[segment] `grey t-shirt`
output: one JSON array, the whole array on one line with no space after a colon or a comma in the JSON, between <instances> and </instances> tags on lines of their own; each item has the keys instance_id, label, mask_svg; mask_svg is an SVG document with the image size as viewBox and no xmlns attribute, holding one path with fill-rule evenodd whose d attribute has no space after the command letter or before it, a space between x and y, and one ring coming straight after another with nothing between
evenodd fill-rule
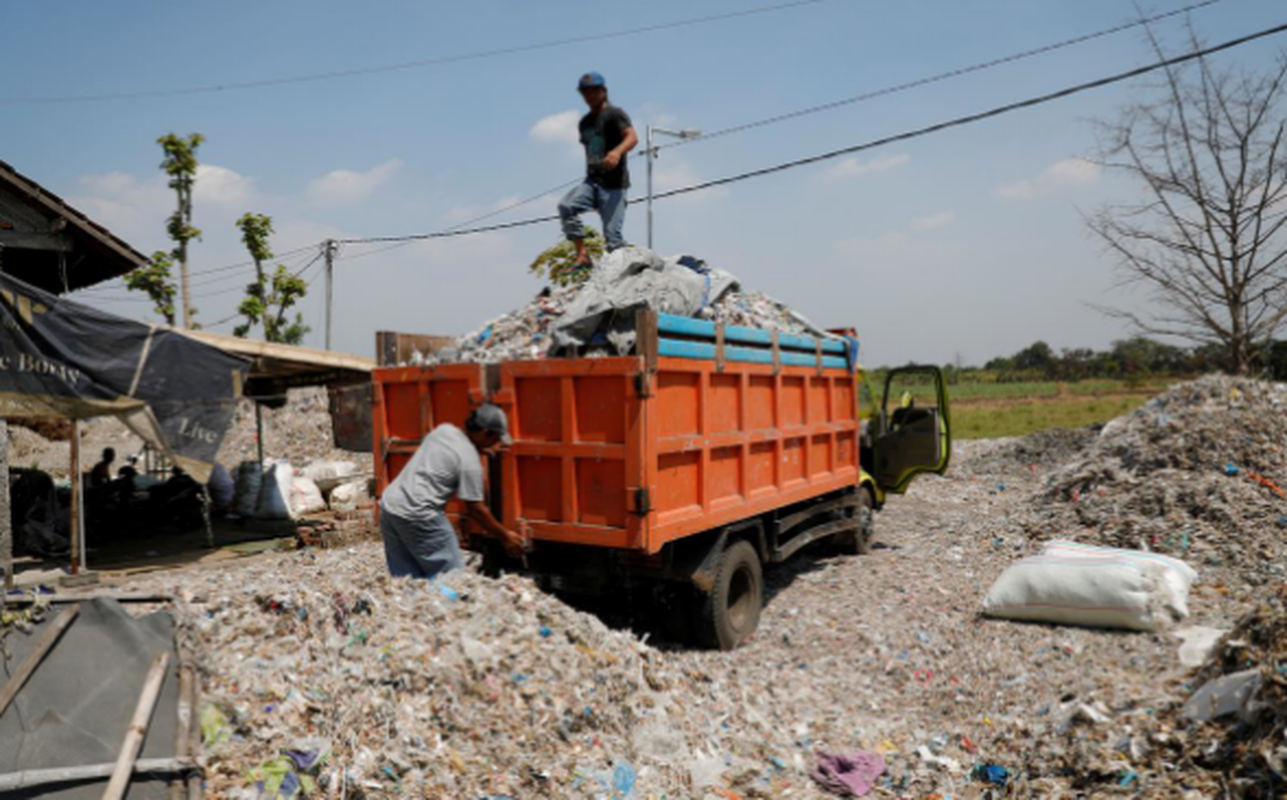
<instances>
[{"instance_id":1,"label":"grey t-shirt","mask_svg":"<svg viewBox=\"0 0 1287 800\"><path fill-rule=\"evenodd\" d=\"M466 502L480 502L484 500L484 476L479 452L460 428L449 423L442 423L426 436L415 454L385 491L381 501L382 512L408 519L432 517L442 514L446 504L454 494Z\"/></svg>"}]
</instances>

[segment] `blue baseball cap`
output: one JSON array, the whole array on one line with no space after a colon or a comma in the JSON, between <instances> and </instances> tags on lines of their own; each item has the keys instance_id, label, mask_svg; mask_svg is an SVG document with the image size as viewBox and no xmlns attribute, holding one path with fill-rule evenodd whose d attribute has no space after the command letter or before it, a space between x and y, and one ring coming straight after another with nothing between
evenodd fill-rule
<instances>
[{"instance_id":1,"label":"blue baseball cap","mask_svg":"<svg viewBox=\"0 0 1287 800\"><path fill-rule=\"evenodd\" d=\"M601 88L606 87L606 82L601 74L593 71L584 74L580 79L578 83L578 91L590 88Z\"/></svg>"}]
</instances>

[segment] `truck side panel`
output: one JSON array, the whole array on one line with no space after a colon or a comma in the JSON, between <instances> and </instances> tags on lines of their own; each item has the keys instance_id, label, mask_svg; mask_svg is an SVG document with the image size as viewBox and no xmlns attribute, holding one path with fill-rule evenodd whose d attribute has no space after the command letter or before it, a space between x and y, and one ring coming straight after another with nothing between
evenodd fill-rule
<instances>
[{"instance_id":1,"label":"truck side panel","mask_svg":"<svg viewBox=\"0 0 1287 800\"><path fill-rule=\"evenodd\" d=\"M668 542L858 484L858 434L855 375L847 370L670 358L658 358L656 372L647 369L643 359L633 357L512 362L500 366L500 390L491 398L507 409L515 443L503 460L504 524L517 528L525 525L533 539L657 552Z\"/></svg>"},{"instance_id":2,"label":"truck side panel","mask_svg":"<svg viewBox=\"0 0 1287 800\"><path fill-rule=\"evenodd\" d=\"M491 398L507 410L514 443L502 460L503 512L505 525L516 529L524 525L536 540L636 549L642 547L645 496L642 454L645 450L644 412L646 400L637 381L644 371L641 358L613 358L508 362L500 366L500 388Z\"/></svg>"},{"instance_id":3,"label":"truck side panel","mask_svg":"<svg viewBox=\"0 0 1287 800\"><path fill-rule=\"evenodd\" d=\"M474 364L456 364L432 368L402 367L379 368L373 372L372 425L373 433L373 452L377 497L381 496L418 448L424 436L440 423L449 422L463 427L472 406L486 398L484 366ZM458 500L448 505L448 514L455 523L461 511Z\"/></svg>"},{"instance_id":4,"label":"truck side panel","mask_svg":"<svg viewBox=\"0 0 1287 800\"><path fill-rule=\"evenodd\" d=\"M785 367L776 370L769 365L661 358L658 363L654 437L650 437L648 459L655 472L655 496L646 545L647 552L656 552L668 542L858 484L858 433L855 376L849 370Z\"/></svg>"}]
</instances>

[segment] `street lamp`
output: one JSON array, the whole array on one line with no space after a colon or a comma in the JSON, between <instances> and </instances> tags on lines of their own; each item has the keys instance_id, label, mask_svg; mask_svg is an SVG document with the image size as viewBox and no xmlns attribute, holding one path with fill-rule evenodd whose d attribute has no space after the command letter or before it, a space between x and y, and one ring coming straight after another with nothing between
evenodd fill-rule
<instances>
[{"instance_id":1,"label":"street lamp","mask_svg":"<svg viewBox=\"0 0 1287 800\"><path fill-rule=\"evenodd\" d=\"M646 129L647 181L647 244L649 249L653 249L653 166L659 148L653 144L654 135L664 135L683 140L695 139L701 137L701 131L696 129L686 129L678 131L673 131L648 125Z\"/></svg>"}]
</instances>

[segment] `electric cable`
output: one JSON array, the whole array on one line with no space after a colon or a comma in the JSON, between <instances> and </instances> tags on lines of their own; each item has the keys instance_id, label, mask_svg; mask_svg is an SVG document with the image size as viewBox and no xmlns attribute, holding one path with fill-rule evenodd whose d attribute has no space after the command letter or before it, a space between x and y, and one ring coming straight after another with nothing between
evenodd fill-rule
<instances>
[{"instance_id":1,"label":"electric cable","mask_svg":"<svg viewBox=\"0 0 1287 800\"><path fill-rule=\"evenodd\" d=\"M790 2L620 30L581 35L537 43L368 67L256 80L205 85L174 89L144 90L97 94L0 98L0 105L28 104L33 105L146 99L207 94L314 82L395 72L525 53L578 44L621 38L737 19L823 4L833 0L797 0Z\"/></svg>"},{"instance_id":2,"label":"electric cable","mask_svg":"<svg viewBox=\"0 0 1287 800\"><path fill-rule=\"evenodd\" d=\"M657 151L689 145L806 116L903 92L1042 55L1150 24L1217 4L1224 0L1207 0L1187 6L1079 36L925 77L814 106L804 108L741 124L703 133L697 137L681 139L653 147Z\"/></svg>"},{"instance_id":3,"label":"electric cable","mask_svg":"<svg viewBox=\"0 0 1287 800\"><path fill-rule=\"evenodd\" d=\"M911 130L862 143L682 187L654 194L652 199L657 200L687 194L805 166L958 127L1051 102L1124 81L1231 49L1287 31L1287 24L1282 24L1211 46L1066 88ZM404 242L479 234L533 225L558 219L556 214L470 228L415 234L344 239L345 243ZM637 197L629 202L639 202Z\"/></svg>"}]
</instances>

